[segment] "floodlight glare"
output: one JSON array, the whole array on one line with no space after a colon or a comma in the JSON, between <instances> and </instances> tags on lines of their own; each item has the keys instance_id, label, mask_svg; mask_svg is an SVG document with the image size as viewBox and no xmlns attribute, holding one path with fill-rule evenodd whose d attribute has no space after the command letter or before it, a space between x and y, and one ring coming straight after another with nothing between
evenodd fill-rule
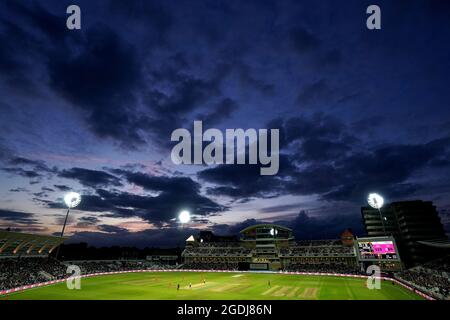
<instances>
[{"instance_id":1,"label":"floodlight glare","mask_svg":"<svg viewBox=\"0 0 450 320\"><path fill-rule=\"evenodd\" d=\"M384 202L384 199L380 195L375 193L371 193L368 197L368 203L372 208L379 209L383 206Z\"/></svg>"},{"instance_id":2,"label":"floodlight glare","mask_svg":"<svg viewBox=\"0 0 450 320\"><path fill-rule=\"evenodd\" d=\"M178 217L180 222L184 224L189 222L191 218L190 215L189 211L185 210L181 211Z\"/></svg>"},{"instance_id":3,"label":"floodlight glare","mask_svg":"<svg viewBox=\"0 0 450 320\"><path fill-rule=\"evenodd\" d=\"M273 227L270 231L271 236L273 236L277 235L278 232L279 231L274 228Z\"/></svg>"},{"instance_id":4,"label":"floodlight glare","mask_svg":"<svg viewBox=\"0 0 450 320\"><path fill-rule=\"evenodd\" d=\"M64 201L68 208L67 211L62 229L61 233L61 237L63 237L67 222L71 207L72 208L74 208L79 205L81 201L81 197L79 193L73 192L68 192L64 197ZM58 259L59 252L61 246L58 246L58 247L56 255L56 259Z\"/></svg>"},{"instance_id":5,"label":"floodlight glare","mask_svg":"<svg viewBox=\"0 0 450 320\"><path fill-rule=\"evenodd\" d=\"M65 204L66 204L68 208L73 208L77 206L78 206L81 201L81 195L75 192L71 192L67 194L66 194L64 198Z\"/></svg>"}]
</instances>

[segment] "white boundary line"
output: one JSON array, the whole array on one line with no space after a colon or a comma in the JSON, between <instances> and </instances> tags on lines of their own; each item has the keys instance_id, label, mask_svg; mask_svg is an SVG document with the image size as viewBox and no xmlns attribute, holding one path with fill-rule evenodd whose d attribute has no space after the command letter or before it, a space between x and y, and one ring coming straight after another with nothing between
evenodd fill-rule
<instances>
[{"instance_id":1,"label":"white boundary line","mask_svg":"<svg viewBox=\"0 0 450 320\"><path fill-rule=\"evenodd\" d=\"M106 272L96 273L84 275L81 275L80 278L84 278L107 275L144 272L148 273L153 272L205 272L238 273L271 273L293 275L303 275L326 276L361 278L368 278L368 276L347 274L320 273L310 272L278 272L256 271L248 271L226 270L214 270L180 269L167 269L145 270L139 269L137 270ZM11 289L0 291L0 296L23 291L34 288L46 286L64 282L69 278L67 278L23 286ZM396 279L388 277L379 277L383 280L392 281L417 294L428 300L436 300L436 299L399 281Z\"/></svg>"}]
</instances>

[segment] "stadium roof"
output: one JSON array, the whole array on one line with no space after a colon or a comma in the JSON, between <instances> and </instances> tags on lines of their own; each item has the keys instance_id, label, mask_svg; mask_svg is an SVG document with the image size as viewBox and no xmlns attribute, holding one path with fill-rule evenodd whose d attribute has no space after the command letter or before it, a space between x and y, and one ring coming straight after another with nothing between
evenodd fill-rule
<instances>
[{"instance_id":1,"label":"stadium roof","mask_svg":"<svg viewBox=\"0 0 450 320\"><path fill-rule=\"evenodd\" d=\"M0 231L0 257L39 256L46 256L50 253L67 239L67 237L61 237L40 235L23 233L6 231Z\"/></svg>"},{"instance_id":2,"label":"stadium roof","mask_svg":"<svg viewBox=\"0 0 450 320\"><path fill-rule=\"evenodd\" d=\"M417 242L424 245L434 247L440 248L444 248L449 249L450 247L450 241L447 239L436 239L436 240L418 241Z\"/></svg>"},{"instance_id":3,"label":"stadium roof","mask_svg":"<svg viewBox=\"0 0 450 320\"><path fill-rule=\"evenodd\" d=\"M263 227L274 228L279 230L283 230L291 232L292 230L286 227L274 224L257 224L248 227L240 231L240 233L243 233L253 229Z\"/></svg>"}]
</instances>

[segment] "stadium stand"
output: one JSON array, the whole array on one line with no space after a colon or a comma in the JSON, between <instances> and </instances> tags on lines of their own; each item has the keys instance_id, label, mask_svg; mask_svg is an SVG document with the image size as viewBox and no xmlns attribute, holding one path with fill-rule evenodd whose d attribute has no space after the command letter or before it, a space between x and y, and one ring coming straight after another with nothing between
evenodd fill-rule
<instances>
[{"instance_id":1,"label":"stadium stand","mask_svg":"<svg viewBox=\"0 0 450 320\"><path fill-rule=\"evenodd\" d=\"M420 290L425 292L434 297L440 299L450 299L450 256L443 257L445 258L435 260L417 267L395 274L396 278L405 282Z\"/></svg>"},{"instance_id":2,"label":"stadium stand","mask_svg":"<svg viewBox=\"0 0 450 320\"><path fill-rule=\"evenodd\" d=\"M240 265L247 263L249 269L262 270L289 270L294 271L318 269L327 272L332 271L335 265L335 272L339 273L348 270L352 273L358 271L355 249L352 240L353 236L348 230L344 232L345 242L341 239L304 241L295 241L290 229L272 224L260 224L245 228L240 232L241 236L240 241L220 241L219 237L211 235L206 239L202 238L202 233L197 237L192 236L187 240L185 249L182 254L185 264L183 268L190 269L196 268L215 269L225 265L227 269L236 269Z\"/></svg>"},{"instance_id":3,"label":"stadium stand","mask_svg":"<svg viewBox=\"0 0 450 320\"><path fill-rule=\"evenodd\" d=\"M54 259L40 258L7 258L3 259L0 259L0 290L4 290L26 285L29 285L41 282L67 277L66 271L67 267Z\"/></svg>"},{"instance_id":4,"label":"stadium stand","mask_svg":"<svg viewBox=\"0 0 450 320\"><path fill-rule=\"evenodd\" d=\"M109 260L87 261L72 261L60 262L52 258L6 258L0 260L0 290L5 290L26 285L34 284L51 280L62 279L66 278L71 275L67 273L67 266L72 265L80 266L81 274L90 274L106 272L141 270L157 270L173 268L173 265L152 262L145 260Z\"/></svg>"},{"instance_id":5,"label":"stadium stand","mask_svg":"<svg viewBox=\"0 0 450 320\"><path fill-rule=\"evenodd\" d=\"M358 267L341 264L332 263L326 264L297 264L293 263L295 264L291 264L284 269L284 271L295 272L307 272L324 273L345 274L360 274L361 272Z\"/></svg>"}]
</instances>

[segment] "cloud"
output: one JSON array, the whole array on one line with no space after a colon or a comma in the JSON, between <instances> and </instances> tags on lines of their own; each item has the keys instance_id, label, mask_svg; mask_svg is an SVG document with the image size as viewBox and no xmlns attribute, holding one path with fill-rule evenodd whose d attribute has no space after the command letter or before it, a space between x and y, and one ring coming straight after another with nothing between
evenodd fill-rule
<instances>
[{"instance_id":1,"label":"cloud","mask_svg":"<svg viewBox=\"0 0 450 320\"><path fill-rule=\"evenodd\" d=\"M29 190L25 188L17 187L19 188L10 189L9 192L29 192Z\"/></svg>"},{"instance_id":2,"label":"cloud","mask_svg":"<svg viewBox=\"0 0 450 320\"><path fill-rule=\"evenodd\" d=\"M127 231L127 229L120 227L112 225L108 225L104 224L103 225L99 225L98 228L99 230L107 233L111 233L116 234L123 233Z\"/></svg>"},{"instance_id":3,"label":"cloud","mask_svg":"<svg viewBox=\"0 0 450 320\"><path fill-rule=\"evenodd\" d=\"M128 182L142 187L145 190L153 193L150 195L139 195L118 190L109 190L98 188L95 194L89 194L83 195L83 199L77 209L89 212L101 212L103 217L116 217L120 218L139 217L151 223L159 225L164 224L171 224L178 215L179 211L183 209L190 210L193 215L203 216L207 216L228 210L228 208L204 196L200 192L200 185L187 177L152 176L142 173L127 171L118 168L115 172L122 175ZM62 201L50 202L42 202L52 208L63 208ZM110 179L103 179L99 182L107 184ZM93 186L93 182L88 184ZM98 179L93 181L97 183Z\"/></svg>"},{"instance_id":4,"label":"cloud","mask_svg":"<svg viewBox=\"0 0 450 320\"><path fill-rule=\"evenodd\" d=\"M54 187L56 188L60 191L70 191L71 189L71 188L65 185L59 185L55 184Z\"/></svg>"},{"instance_id":5,"label":"cloud","mask_svg":"<svg viewBox=\"0 0 450 320\"><path fill-rule=\"evenodd\" d=\"M293 48L297 53L302 54L312 51L316 49L320 46L320 42L318 38L314 34L308 30L302 27L298 27L290 31L289 39Z\"/></svg>"},{"instance_id":6,"label":"cloud","mask_svg":"<svg viewBox=\"0 0 450 320\"><path fill-rule=\"evenodd\" d=\"M355 234L359 236L365 235L361 217L356 214L336 214L331 216L319 217L321 218L309 216L305 211L301 211L293 220L282 220L274 221L273 223L287 227L293 230L293 234L297 240L324 239L338 239L343 231L348 228L352 229ZM213 226L212 230L218 234L225 235L238 235L241 230L252 225L269 222L255 219L247 219L247 220L234 224L218 224Z\"/></svg>"},{"instance_id":7,"label":"cloud","mask_svg":"<svg viewBox=\"0 0 450 320\"><path fill-rule=\"evenodd\" d=\"M223 120L227 119L231 116L234 111L238 109L237 103L233 100L229 98L224 98L217 104L211 112L205 115L198 116L200 120L201 118L205 124L209 126L219 123Z\"/></svg>"},{"instance_id":8,"label":"cloud","mask_svg":"<svg viewBox=\"0 0 450 320\"><path fill-rule=\"evenodd\" d=\"M308 106L313 105L319 102L325 102L332 98L333 94L331 89L326 81L322 79L316 82L307 85L302 88L297 98L299 105L304 106Z\"/></svg>"},{"instance_id":9,"label":"cloud","mask_svg":"<svg viewBox=\"0 0 450 320\"><path fill-rule=\"evenodd\" d=\"M35 218L35 214L31 213L16 211L1 209L0 210L0 220L2 220L17 223L37 224L37 219Z\"/></svg>"},{"instance_id":10,"label":"cloud","mask_svg":"<svg viewBox=\"0 0 450 320\"><path fill-rule=\"evenodd\" d=\"M0 168L1 170L10 174L21 176L30 179L34 179L32 182L38 183L43 177L50 177L58 171L56 167L51 168L46 165L44 161L35 160L22 157L18 157L9 155L4 161L9 166L7 167Z\"/></svg>"},{"instance_id":11,"label":"cloud","mask_svg":"<svg viewBox=\"0 0 450 320\"><path fill-rule=\"evenodd\" d=\"M91 187L116 186L122 186L120 179L113 175L103 171L87 169L75 167L70 169L64 170L58 173L58 176L64 178L76 180L84 186Z\"/></svg>"},{"instance_id":12,"label":"cloud","mask_svg":"<svg viewBox=\"0 0 450 320\"><path fill-rule=\"evenodd\" d=\"M199 179L213 185L206 188L209 195L222 195L245 201L252 198L268 198L283 195L319 195L322 200L333 201L353 201L357 203L364 199L366 193L375 190L383 190L395 197L402 197L414 194L422 189L421 184L408 181L420 170L439 166L435 159L444 159L447 155L450 138L443 138L420 144L395 144L373 145L360 143L359 139L352 134L347 125L328 115L318 113L308 117L296 117L283 120L274 120L271 125L279 128L284 152L280 158L280 170L277 176L259 176L258 165L220 165L200 171L197 175ZM439 163L445 165L441 160Z\"/></svg>"},{"instance_id":13,"label":"cloud","mask_svg":"<svg viewBox=\"0 0 450 320\"><path fill-rule=\"evenodd\" d=\"M51 87L70 102L73 106L81 111L93 132L101 138L111 138L122 143L124 147L134 147L144 143L144 139L138 130L140 119L135 115L136 91L142 83L142 68L139 57L134 47L126 42L113 30L106 27L92 27L86 31L85 36L80 42L77 50L71 51L69 47L64 55L57 51L48 64L48 69Z\"/></svg>"},{"instance_id":14,"label":"cloud","mask_svg":"<svg viewBox=\"0 0 450 320\"><path fill-rule=\"evenodd\" d=\"M239 165L228 165L224 164L203 170L197 173L199 180L220 186L207 187L207 193L211 195L222 195L243 201L247 198L270 198L280 195L284 183L282 179L288 171L293 169L291 164L285 155L280 155L280 170L278 175L274 176L262 176L260 173L260 165L245 164Z\"/></svg>"},{"instance_id":15,"label":"cloud","mask_svg":"<svg viewBox=\"0 0 450 320\"><path fill-rule=\"evenodd\" d=\"M360 215L358 214L336 214L319 218L309 216L305 211L301 211L296 218L290 221L275 221L275 223L284 225L292 229L296 239L302 240L315 239L338 239L340 235L345 229L350 228L357 236L364 236L365 232Z\"/></svg>"},{"instance_id":16,"label":"cloud","mask_svg":"<svg viewBox=\"0 0 450 320\"><path fill-rule=\"evenodd\" d=\"M163 248L178 247L185 247L185 241L190 235L197 234L199 230L190 228L159 228L157 229L151 229L135 232L131 232L124 230L116 230L116 233L94 232L76 232L68 241L68 243L74 243L85 242L97 247L108 246L108 247L117 245L124 246L131 246L140 248L149 247L159 247Z\"/></svg>"},{"instance_id":17,"label":"cloud","mask_svg":"<svg viewBox=\"0 0 450 320\"><path fill-rule=\"evenodd\" d=\"M41 176L41 174L31 170L27 170L20 168L8 168L4 167L6 168L0 168L2 171L12 174L17 175L28 178L40 178Z\"/></svg>"},{"instance_id":18,"label":"cloud","mask_svg":"<svg viewBox=\"0 0 450 320\"><path fill-rule=\"evenodd\" d=\"M83 216L79 218L78 217L77 225L75 226L82 228L97 225L100 223L100 219L94 216Z\"/></svg>"}]
</instances>

